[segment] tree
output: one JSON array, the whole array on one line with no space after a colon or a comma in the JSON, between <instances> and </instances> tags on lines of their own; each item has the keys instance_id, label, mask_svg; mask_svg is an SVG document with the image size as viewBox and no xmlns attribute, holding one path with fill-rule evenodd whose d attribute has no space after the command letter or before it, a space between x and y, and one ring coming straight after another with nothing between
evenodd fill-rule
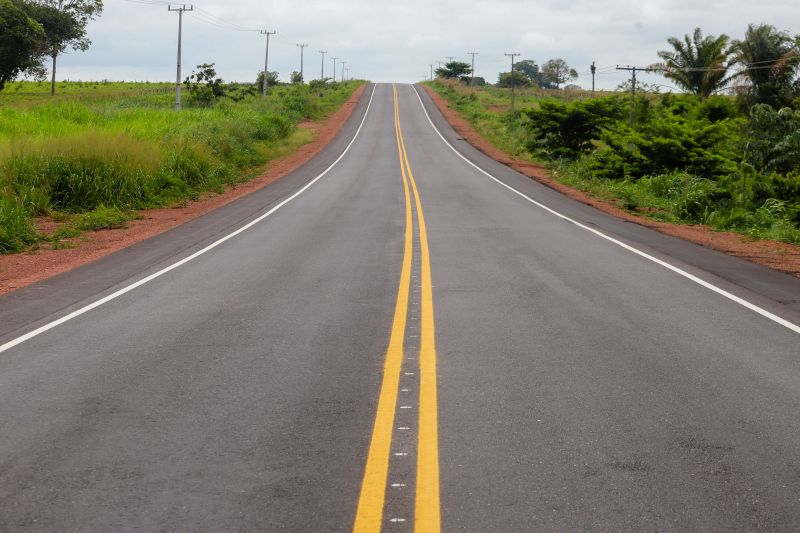
<instances>
[{"instance_id":1,"label":"tree","mask_svg":"<svg viewBox=\"0 0 800 533\"><path fill-rule=\"evenodd\" d=\"M530 79L522 73L515 69L513 73L513 79L511 73L512 72L503 72L499 73L498 78L497 87L506 88L512 87L512 78L513 80L513 85L517 87L530 87L531 83Z\"/></svg>"},{"instance_id":2,"label":"tree","mask_svg":"<svg viewBox=\"0 0 800 533\"><path fill-rule=\"evenodd\" d=\"M772 25L764 24L755 26L750 24L743 39L732 42L732 49L736 59L744 68L740 75L748 80L749 84L743 98L743 103L749 107L758 103L764 103L777 107L790 106L795 93L793 84L795 71L798 65L797 46L795 42L787 33L779 31Z\"/></svg>"},{"instance_id":3,"label":"tree","mask_svg":"<svg viewBox=\"0 0 800 533\"><path fill-rule=\"evenodd\" d=\"M41 44L44 37L44 28L17 5L9 0L0 0L0 92L4 88L6 83L15 79L17 75L34 68L40 64L42 48Z\"/></svg>"},{"instance_id":4,"label":"tree","mask_svg":"<svg viewBox=\"0 0 800 533\"><path fill-rule=\"evenodd\" d=\"M701 97L706 98L723 88L728 84L731 78L727 74L730 64L729 59L731 52L729 48L730 38L724 34L717 37L711 35L704 37L700 28L696 28L692 36L686 34L683 40L673 37L669 38L668 42L672 47L674 51L659 51L658 56L665 62L653 65L657 70L662 70L665 77L673 81L681 88Z\"/></svg>"},{"instance_id":5,"label":"tree","mask_svg":"<svg viewBox=\"0 0 800 533\"><path fill-rule=\"evenodd\" d=\"M463 80L469 77L472 71L470 63L455 61L450 62L446 63L444 67L436 68L435 73L436 77L442 78Z\"/></svg>"},{"instance_id":6,"label":"tree","mask_svg":"<svg viewBox=\"0 0 800 533\"><path fill-rule=\"evenodd\" d=\"M268 75L267 80L269 87L275 87L279 82L279 73L276 71L268 71ZM258 72L256 82L256 86L259 88L263 88L264 72L263 70Z\"/></svg>"},{"instance_id":7,"label":"tree","mask_svg":"<svg viewBox=\"0 0 800 533\"><path fill-rule=\"evenodd\" d=\"M569 65L562 59L551 59L542 65L542 71L544 78L558 89L560 85L568 81L574 80L578 78L578 74L576 70L569 67Z\"/></svg>"},{"instance_id":8,"label":"tree","mask_svg":"<svg viewBox=\"0 0 800 533\"><path fill-rule=\"evenodd\" d=\"M89 21L101 15L103 10L103 0L36 0L29 3L36 5L45 6L55 10L68 17L71 21L53 19L54 25L51 32L45 24L49 55L52 60L51 89L51 95L55 95L55 83L57 56L69 49L86 51L92 43L87 36L86 27Z\"/></svg>"},{"instance_id":9,"label":"tree","mask_svg":"<svg viewBox=\"0 0 800 533\"><path fill-rule=\"evenodd\" d=\"M515 71L520 72L528 78L533 84L543 88L555 88L545 77L541 71L539 66L534 60L521 60L515 64Z\"/></svg>"},{"instance_id":10,"label":"tree","mask_svg":"<svg viewBox=\"0 0 800 533\"><path fill-rule=\"evenodd\" d=\"M224 81L216 76L215 63L198 65L196 70L183 82L190 94L190 102L203 106L210 106L218 98L224 96L225 92Z\"/></svg>"},{"instance_id":11,"label":"tree","mask_svg":"<svg viewBox=\"0 0 800 533\"><path fill-rule=\"evenodd\" d=\"M293 84L302 84L303 82L302 75L297 71L293 71L291 74L290 78L290 82Z\"/></svg>"}]
</instances>

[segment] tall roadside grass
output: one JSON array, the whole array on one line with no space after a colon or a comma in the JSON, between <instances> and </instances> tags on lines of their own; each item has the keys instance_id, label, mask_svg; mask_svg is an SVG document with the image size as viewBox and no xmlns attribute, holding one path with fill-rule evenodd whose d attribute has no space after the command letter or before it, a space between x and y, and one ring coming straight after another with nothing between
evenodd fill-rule
<instances>
[{"instance_id":1,"label":"tall roadside grass","mask_svg":"<svg viewBox=\"0 0 800 533\"><path fill-rule=\"evenodd\" d=\"M313 88L296 86L274 88L269 98L249 97L239 101L225 100L210 108L186 108L178 114L172 110L168 95L128 98L92 103L68 100L35 106L4 107L0 98L0 253L19 252L40 240L31 219L45 214L84 215L97 211L97 218L105 221L110 210L117 212L170 205L207 191L216 191L247 178L274 156L285 151L300 121L321 118L342 105L359 84L354 82Z\"/></svg>"}]
</instances>

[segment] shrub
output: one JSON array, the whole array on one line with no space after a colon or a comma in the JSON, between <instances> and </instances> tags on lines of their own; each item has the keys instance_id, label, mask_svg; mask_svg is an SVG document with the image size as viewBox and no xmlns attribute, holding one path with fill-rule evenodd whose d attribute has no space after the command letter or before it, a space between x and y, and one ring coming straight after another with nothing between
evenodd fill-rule
<instances>
[{"instance_id":1,"label":"shrub","mask_svg":"<svg viewBox=\"0 0 800 533\"><path fill-rule=\"evenodd\" d=\"M791 172L800 167L800 112L787 108L777 110L767 104L758 104L751 109L751 118L747 125L745 141L745 153L749 162L760 171L772 171L784 174Z\"/></svg>"},{"instance_id":2,"label":"shrub","mask_svg":"<svg viewBox=\"0 0 800 533\"><path fill-rule=\"evenodd\" d=\"M132 217L115 207L107 207L102 204L92 211L79 215L74 223L74 227L80 231L88 231L106 229L124 228L127 222Z\"/></svg>"},{"instance_id":3,"label":"shrub","mask_svg":"<svg viewBox=\"0 0 800 533\"><path fill-rule=\"evenodd\" d=\"M595 100L577 101L569 103L553 101L541 101L539 109L530 109L522 112L527 116L531 139L529 146L531 151L540 153L551 159L564 158L573 159L592 150L594 140L600 139L602 130L621 118L623 111L621 100L617 98L607 98Z\"/></svg>"},{"instance_id":4,"label":"shrub","mask_svg":"<svg viewBox=\"0 0 800 533\"><path fill-rule=\"evenodd\" d=\"M10 198L0 195L0 253L4 254L18 252L38 241L38 234L29 217L24 207L17 202Z\"/></svg>"}]
</instances>

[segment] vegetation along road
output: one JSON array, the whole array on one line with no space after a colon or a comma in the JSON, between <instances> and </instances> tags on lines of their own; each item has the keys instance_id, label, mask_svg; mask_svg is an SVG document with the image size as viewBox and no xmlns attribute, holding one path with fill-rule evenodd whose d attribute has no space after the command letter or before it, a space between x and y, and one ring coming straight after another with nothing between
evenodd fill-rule
<instances>
[{"instance_id":1,"label":"vegetation along road","mask_svg":"<svg viewBox=\"0 0 800 533\"><path fill-rule=\"evenodd\" d=\"M0 298L0 530L285 530L289 531L794 530L800 522L800 372L800 279L631 224L574 201L486 157L457 136L423 89L410 85L371 84L340 134L320 155L276 183L129 249Z\"/></svg>"}]
</instances>

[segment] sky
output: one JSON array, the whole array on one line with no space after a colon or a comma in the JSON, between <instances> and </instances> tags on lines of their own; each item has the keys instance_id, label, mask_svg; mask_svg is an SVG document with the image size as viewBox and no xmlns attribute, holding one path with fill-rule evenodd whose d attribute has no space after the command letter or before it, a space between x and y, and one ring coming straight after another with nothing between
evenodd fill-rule
<instances>
[{"instance_id":1,"label":"sky","mask_svg":"<svg viewBox=\"0 0 800 533\"><path fill-rule=\"evenodd\" d=\"M795 2L784 0L672 0L568 0L395 0L386 3L379 0L199 0L183 19L183 78L199 63L215 63L219 75L226 81L253 81L264 64L266 39L258 30L278 31L270 40L269 70L278 70L281 79L287 80L292 71L300 70L301 49L296 44L309 44L303 49L305 80L321 77L323 50L325 75L331 76L334 56L346 61L352 77L380 82L418 82L430 74L430 64L451 58L471 62L468 52L476 52L475 72L490 82L496 82L498 72L510 70L510 60L504 53L517 53L540 64L551 58L562 58L581 74L576 84L591 88L590 63L598 65L597 88L613 89L629 75L615 70L616 65L646 66L658 60L657 51L667 49L666 38L690 33L698 26L706 33L741 38L749 23L769 23L794 35L800 32L800 13ZM58 80L175 81L176 73L178 14L167 10L167 2L156 0L105 0L105 12L87 28L94 45L86 52L72 52L60 58ZM654 73L639 78L646 82L668 86L669 82ZM342 74L337 60L337 78Z\"/></svg>"}]
</instances>

